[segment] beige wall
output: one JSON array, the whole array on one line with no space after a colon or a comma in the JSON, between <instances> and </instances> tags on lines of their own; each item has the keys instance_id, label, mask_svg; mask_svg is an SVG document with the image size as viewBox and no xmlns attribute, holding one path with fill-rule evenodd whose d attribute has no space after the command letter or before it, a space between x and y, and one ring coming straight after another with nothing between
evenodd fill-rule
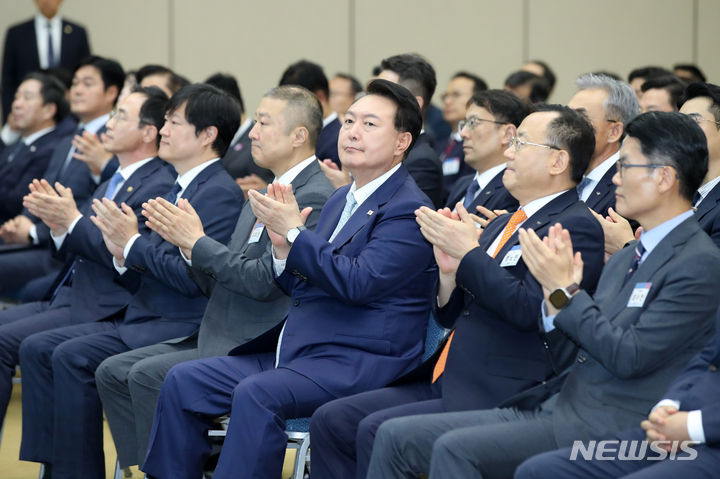
<instances>
[{"instance_id":1,"label":"beige wall","mask_svg":"<svg viewBox=\"0 0 720 479\"><path fill-rule=\"evenodd\" d=\"M436 66L440 94L452 73L463 68L481 74L492 87L501 87L505 76L528 58L544 58L559 75L553 101L566 102L573 93L573 77L590 70L607 69L624 76L634 67L651 63L668 67L679 61L698 62L712 82L720 82L720 62L717 55L717 24L720 19L720 0L462 0L445 4L427 0L330 0L255 2L236 0L64 0L63 14L89 28L93 52L116 58L129 70L151 62L169 65L193 81L201 81L215 71L228 71L239 78L248 109L252 112L264 91L276 84L285 66L302 57L322 64L329 76L337 71L350 71L364 82L382 57L411 50L422 54ZM0 0L0 30L31 16L35 10L32 0Z\"/></svg>"}]
</instances>

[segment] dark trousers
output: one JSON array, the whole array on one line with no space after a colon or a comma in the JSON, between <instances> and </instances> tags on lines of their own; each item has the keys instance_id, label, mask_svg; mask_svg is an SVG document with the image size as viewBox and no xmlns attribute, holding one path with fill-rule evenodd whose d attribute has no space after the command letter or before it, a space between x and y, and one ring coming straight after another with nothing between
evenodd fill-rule
<instances>
[{"instance_id":1,"label":"dark trousers","mask_svg":"<svg viewBox=\"0 0 720 479\"><path fill-rule=\"evenodd\" d=\"M439 383L434 385L428 381L390 387L362 393L332 401L322 406L313 414L311 423L312 457L312 479L336 479L365 478L375 436L378 428L386 419L410 415L442 412Z\"/></svg>"},{"instance_id":2,"label":"dark trousers","mask_svg":"<svg viewBox=\"0 0 720 479\"><path fill-rule=\"evenodd\" d=\"M153 424L148 452L141 470L158 479L197 479L201 475L204 463L211 450L206 433L215 418L231 412L231 418L227 434L214 475L214 479L243 478L276 478L280 476L288 438L284 433L286 419L310 416L317 407L335 398L307 377L285 368L274 369L275 353L254 355L209 358L181 363L171 369L162 386Z\"/></svg>"}]
</instances>

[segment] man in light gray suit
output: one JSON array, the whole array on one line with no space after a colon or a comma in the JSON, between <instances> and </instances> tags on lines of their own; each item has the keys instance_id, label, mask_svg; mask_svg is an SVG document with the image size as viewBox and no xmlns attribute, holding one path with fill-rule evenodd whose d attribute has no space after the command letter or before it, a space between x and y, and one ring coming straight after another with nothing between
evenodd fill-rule
<instances>
[{"instance_id":1,"label":"man in light gray suit","mask_svg":"<svg viewBox=\"0 0 720 479\"><path fill-rule=\"evenodd\" d=\"M643 228L641 237L610 258L600 278L594 298L578 288L583 272L581 256L573 255L570 234L558 224L552 227L545 242L530 230L520 229L521 257L545 291L542 325L549 343L552 335L563 335L579 347L572 364L554 384L545 384L527 391L506 402L507 407L488 410L405 417L386 421L377 432L368 478L412 477L429 472L430 479L445 477L508 477L525 458L579 441L604 439L639 423L693 354L701 349L713 332L713 314L718 304L717 285L720 280L720 252L696 221L691 208L692 197L707 171L707 146L702 132L694 121L677 113L652 112L637 117L628 126L615 177L617 210L623 215L637 219ZM528 143L522 148L539 147Z\"/></svg>"},{"instance_id":2,"label":"man in light gray suit","mask_svg":"<svg viewBox=\"0 0 720 479\"><path fill-rule=\"evenodd\" d=\"M284 318L291 301L273 282L271 244L263 224L257 221L248 203L243 208L231 240L226 246L204 235L201 223L190 204L181 198L176 207L159 197L144 204L148 225L165 239L179 247L188 264L192 277L210 299L197 336L169 341L108 358L96 371L97 386L116 446L120 465L125 467L143 462L152 424L155 406L163 379L172 366L188 360L228 354L231 350L270 329ZM323 205L334 189L320 169L314 154L316 141L322 126L322 111L314 95L301 87L279 87L271 90L264 96L256 113L256 122L250 134L253 158L257 164L272 171L280 184L292 184L295 196L305 215L309 215L307 227L314 228Z\"/></svg>"}]
</instances>

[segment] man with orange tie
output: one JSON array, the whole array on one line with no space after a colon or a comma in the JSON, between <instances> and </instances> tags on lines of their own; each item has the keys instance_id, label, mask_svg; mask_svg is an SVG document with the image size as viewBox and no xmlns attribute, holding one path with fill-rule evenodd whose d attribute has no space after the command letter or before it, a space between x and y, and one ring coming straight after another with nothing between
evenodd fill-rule
<instances>
[{"instance_id":1,"label":"man with orange tie","mask_svg":"<svg viewBox=\"0 0 720 479\"><path fill-rule=\"evenodd\" d=\"M447 209L436 212L428 208L416 210L417 220L426 239L433 244L439 269L438 309L436 317L441 326L455 329L435 357L392 387L353 396L326 404L314 413L311 425L313 444L313 478L365 477L376 431L382 422L393 417L442 412L493 408L511 396L545 381L559 372L560 366L552 363L538 329L543 292L540 285L528 270L522 258L517 232L517 227L532 228L541 237L546 236L549 227L559 222L571 232L576 251L580 251L586 267L582 288L594 289L603 265L603 238L600 225L577 195L576 186L587 166L594 149L594 134L591 125L578 113L566 107L547 105L524 119L505 153L508 162L502 182L520 204L518 212L501 216L492 221L480 235L471 216L462 207L455 215Z\"/></svg>"}]
</instances>

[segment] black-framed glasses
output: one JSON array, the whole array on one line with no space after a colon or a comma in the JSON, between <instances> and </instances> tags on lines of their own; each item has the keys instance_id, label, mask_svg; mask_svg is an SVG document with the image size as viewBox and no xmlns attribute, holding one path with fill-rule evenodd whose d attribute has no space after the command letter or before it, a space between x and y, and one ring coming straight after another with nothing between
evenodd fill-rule
<instances>
[{"instance_id":1,"label":"black-framed glasses","mask_svg":"<svg viewBox=\"0 0 720 479\"><path fill-rule=\"evenodd\" d=\"M657 163L637 164L626 163L619 159L616 163L616 169L622 178L623 173L626 169L633 168L646 168L653 169L665 167L673 167L670 165Z\"/></svg>"},{"instance_id":2,"label":"black-framed glasses","mask_svg":"<svg viewBox=\"0 0 720 479\"><path fill-rule=\"evenodd\" d=\"M458 121L458 132L460 132L466 127L471 131L483 122L491 123L500 125L504 125L506 123L502 122L493 120L479 118L474 116L464 120Z\"/></svg>"},{"instance_id":3,"label":"black-framed glasses","mask_svg":"<svg viewBox=\"0 0 720 479\"><path fill-rule=\"evenodd\" d=\"M548 145L530 142L528 141L522 140L516 136L510 138L509 144L513 147L515 152L517 152L526 145L540 147L548 149L556 150L560 151L562 149L553 145Z\"/></svg>"}]
</instances>

